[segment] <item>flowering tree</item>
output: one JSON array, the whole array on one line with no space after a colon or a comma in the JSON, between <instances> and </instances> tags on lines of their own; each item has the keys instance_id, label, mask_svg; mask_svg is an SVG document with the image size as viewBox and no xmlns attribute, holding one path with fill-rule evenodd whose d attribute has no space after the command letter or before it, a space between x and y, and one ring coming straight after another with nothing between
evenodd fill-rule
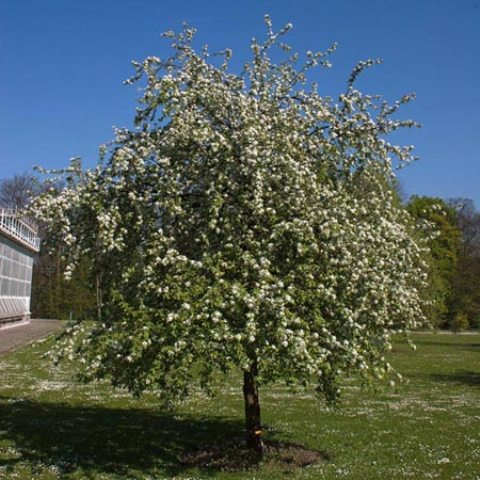
<instances>
[{"instance_id":1,"label":"flowering tree","mask_svg":"<svg viewBox=\"0 0 480 480\"><path fill-rule=\"evenodd\" d=\"M262 446L258 384L281 379L306 386L315 378L317 391L334 400L340 376L357 370L367 377L382 377L391 370L383 355L393 332L409 330L423 317L418 290L425 278L420 249L410 233L409 216L396 200L391 187L395 167L410 160L412 147L399 148L381 138L399 127L412 127L415 122L391 120L390 116L413 97L407 95L393 105L360 93L354 86L358 74L378 61L359 62L349 79L346 91L336 102L321 95L307 77L310 68L329 66L328 58L334 47L325 52L307 52L304 63L280 41L291 25L275 34L266 16L267 36L265 43L252 42L252 60L240 75L229 72L230 49L211 61L207 47L197 54L192 45L194 30L187 28L180 34L168 32L175 55L165 60L153 56L135 65L136 74L128 83L146 79L133 130L118 130L113 144L104 148L97 168L83 172L77 159L63 172L68 185L61 192L49 191L34 203L37 217L48 224L51 244L62 243L68 262L67 277L81 257L88 256L101 293L101 323L78 325L67 345L67 354L79 356L85 379L109 378L114 386L123 386L137 394L150 388L169 398L187 395L196 384L207 388L214 372L242 368L248 445L261 454ZM284 52L284 61L274 64L268 53L279 46Z\"/></svg>"}]
</instances>

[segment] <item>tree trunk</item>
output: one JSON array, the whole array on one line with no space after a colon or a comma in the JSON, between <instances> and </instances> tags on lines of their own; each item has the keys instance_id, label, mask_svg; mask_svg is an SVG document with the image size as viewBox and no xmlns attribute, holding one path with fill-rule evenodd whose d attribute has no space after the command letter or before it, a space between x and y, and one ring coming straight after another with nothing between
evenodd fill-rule
<instances>
[{"instance_id":1,"label":"tree trunk","mask_svg":"<svg viewBox=\"0 0 480 480\"><path fill-rule=\"evenodd\" d=\"M263 456L263 446L260 413L260 408L258 392L258 388L256 383L256 379L258 372L257 366L255 361L249 372L244 372L244 380L243 389L245 404L246 438L247 446L260 456Z\"/></svg>"},{"instance_id":2,"label":"tree trunk","mask_svg":"<svg viewBox=\"0 0 480 480\"><path fill-rule=\"evenodd\" d=\"M102 308L101 289L100 276L98 272L96 275L96 296L97 316L97 321L101 322L102 316Z\"/></svg>"}]
</instances>

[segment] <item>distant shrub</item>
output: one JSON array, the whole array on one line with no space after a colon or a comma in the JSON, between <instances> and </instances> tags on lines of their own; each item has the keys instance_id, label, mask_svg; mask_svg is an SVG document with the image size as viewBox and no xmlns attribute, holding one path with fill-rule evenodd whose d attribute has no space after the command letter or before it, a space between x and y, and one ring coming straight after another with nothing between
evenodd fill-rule
<instances>
[{"instance_id":1,"label":"distant shrub","mask_svg":"<svg viewBox=\"0 0 480 480\"><path fill-rule=\"evenodd\" d=\"M476 330L480 330L480 316L477 316L477 317L470 321L470 328Z\"/></svg>"},{"instance_id":2,"label":"distant shrub","mask_svg":"<svg viewBox=\"0 0 480 480\"><path fill-rule=\"evenodd\" d=\"M468 319L466 315L462 313L457 313L454 318L451 324L451 328L454 332L458 332L463 331L468 329L470 325Z\"/></svg>"}]
</instances>

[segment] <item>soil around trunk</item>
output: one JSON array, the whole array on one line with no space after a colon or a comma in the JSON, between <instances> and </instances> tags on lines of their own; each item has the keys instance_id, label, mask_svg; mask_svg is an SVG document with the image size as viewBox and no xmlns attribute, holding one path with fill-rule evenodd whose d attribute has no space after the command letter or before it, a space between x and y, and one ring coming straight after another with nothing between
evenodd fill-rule
<instances>
[{"instance_id":1,"label":"soil around trunk","mask_svg":"<svg viewBox=\"0 0 480 480\"><path fill-rule=\"evenodd\" d=\"M328 461L330 457L328 453L308 448L299 444L284 442L263 440L264 449L261 457L256 454L255 450L247 447L246 442L234 441L236 442L208 445L195 451L187 452L178 459L182 465L204 469L227 471L243 471L261 467L269 469L281 469L287 472L292 472L297 469L304 468L317 463Z\"/></svg>"}]
</instances>

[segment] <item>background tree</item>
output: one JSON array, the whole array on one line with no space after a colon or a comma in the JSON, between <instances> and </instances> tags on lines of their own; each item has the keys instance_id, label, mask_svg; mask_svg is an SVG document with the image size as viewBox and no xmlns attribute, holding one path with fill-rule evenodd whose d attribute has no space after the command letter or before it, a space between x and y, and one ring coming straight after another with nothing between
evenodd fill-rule
<instances>
[{"instance_id":1,"label":"background tree","mask_svg":"<svg viewBox=\"0 0 480 480\"><path fill-rule=\"evenodd\" d=\"M61 255L61 250L50 252L40 252L35 261L34 265L32 285L32 318L75 319L82 318L95 319L97 315L95 291L94 284L90 276L90 269L87 265L88 260L82 260L70 279L66 279L63 274L65 267L65 262Z\"/></svg>"},{"instance_id":2,"label":"background tree","mask_svg":"<svg viewBox=\"0 0 480 480\"><path fill-rule=\"evenodd\" d=\"M39 191L39 184L35 177L26 173L21 174L17 174L10 178L6 178L0 179L0 207L8 209L25 209L31 200Z\"/></svg>"},{"instance_id":3,"label":"background tree","mask_svg":"<svg viewBox=\"0 0 480 480\"><path fill-rule=\"evenodd\" d=\"M63 352L79 357L83 379L109 378L114 386L125 386L136 395L152 387L168 400L186 395L198 384L207 389L215 371L226 372L235 366L242 369L248 446L259 453L263 452L258 385L280 379L306 386L315 378L318 392L334 401L341 375L359 371L367 378L383 376L391 370L383 355L390 347L390 335L416 326L422 318L420 289L426 277L421 244L411 236L410 217L392 192L393 161L403 164L411 159L411 147L399 148L381 138L391 131L416 125L411 121L395 121L390 116L413 97L407 95L391 106L376 97L361 94L354 86L358 74L378 61L359 62L349 79L346 91L335 101L318 93L317 87L306 80L309 69L328 65L328 52L308 52L302 65L280 39L292 26L275 33L267 16L267 38L264 43L252 42L252 58L240 76L229 71L230 49L212 60L206 47L198 55L192 45L194 30L187 28L179 35L167 31L175 54L164 61L154 56L135 64L136 74L129 83L146 80L133 130L119 130L96 169L83 171L77 161L65 170L66 186L60 195L47 191L33 205L38 218L48 226L49 244L64 247L67 277L71 275L82 256L88 256L90 268L101 272L102 322L93 325L83 322L74 328ZM272 63L268 52L277 47L287 52L279 64Z\"/></svg>"},{"instance_id":4,"label":"background tree","mask_svg":"<svg viewBox=\"0 0 480 480\"><path fill-rule=\"evenodd\" d=\"M412 196L407 205L408 211L417 222L419 234L424 236L430 248L426 254L426 259L430 266L428 286L424 293L427 307L426 315L437 328L449 326L453 317L450 307L453 300L453 284L456 275L458 256L460 245L460 232L457 227L455 210L443 200L436 197Z\"/></svg>"},{"instance_id":5,"label":"background tree","mask_svg":"<svg viewBox=\"0 0 480 480\"><path fill-rule=\"evenodd\" d=\"M464 317L463 328L470 326L474 328L480 328L480 214L475 208L473 201L469 199L457 198L449 201L449 203L456 213L456 220L457 226L461 233L459 254L456 274L453 283L453 293L451 301L452 323L455 323L455 319Z\"/></svg>"}]
</instances>

